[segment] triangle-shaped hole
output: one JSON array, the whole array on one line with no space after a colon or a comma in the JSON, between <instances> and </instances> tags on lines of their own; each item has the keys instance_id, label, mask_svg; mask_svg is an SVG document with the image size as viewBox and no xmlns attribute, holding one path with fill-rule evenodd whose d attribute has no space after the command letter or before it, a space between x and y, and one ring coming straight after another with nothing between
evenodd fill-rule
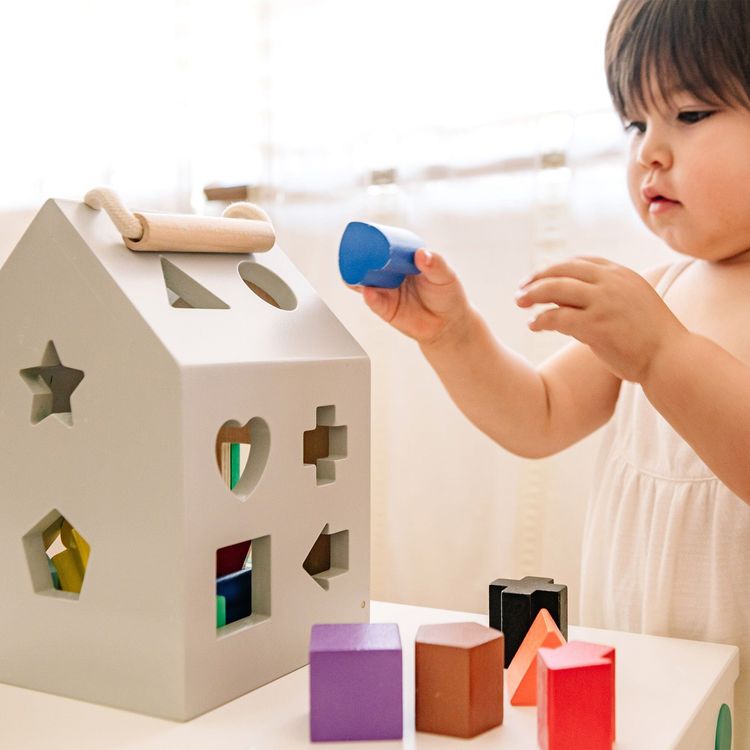
<instances>
[{"instance_id":1,"label":"triangle-shaped hole","mask_svg":"<svg viewBox=\"0 0 750 750\"><path fill-rule=\"evenodd\" d=\"M194 279L170 261L162 257L161 263L169 304L175 308L186 309L229 309L229 305L205 288Z\"/></svg>"},{"instance_id":2,"label":"triangle-shaped hole","mask_svg":"<svg viewBox=\"0 0 750 750\"><path fill-rule=\"evenodd\" d=\"M323 590L329 590L330 580L346 572L349 568L349 530L344 530L333 534L329 532L329 525L326 524L314 543L303 564L304 569Z\"/></svg>"}]
</instances>

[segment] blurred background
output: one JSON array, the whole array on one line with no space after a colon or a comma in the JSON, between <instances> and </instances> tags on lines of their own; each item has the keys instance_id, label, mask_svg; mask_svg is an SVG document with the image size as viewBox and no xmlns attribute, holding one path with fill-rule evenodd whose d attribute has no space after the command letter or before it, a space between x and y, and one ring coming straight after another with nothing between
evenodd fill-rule
<instances>
[{"instance_id":1,"label":"blurred background","mask_svg":"<svg viewBox=\"0 0 750 750\"><path fill-rule=\"evenodd\" d=\"M373 359L372 596L377 599L486 612L487 584L496 577L548 576L569 586L571 623L577 623L579 547L598 434L548 460L521 460L493 444L463 418L413 344L376 319L340 280L337 266L338 241L348 220L361 219L409 227L455 266L473 302L505 343L538 363L566 342L559 334L530 334L512 298L519 280L533 270L573 254L601 255L641 271L672 255L640 225L626 193L624 172L626 137L608 99L603 69L604 38L615 0L253 0L132 0L127 2L37 0L0 9L0 64L3 98L0 139L0 264L46 197L80 199L91 186L108 185L119 191L131 208L219 213L230 199L249 199L264 206L274 221L279 243Z\"/></svg>"}]
</instances>

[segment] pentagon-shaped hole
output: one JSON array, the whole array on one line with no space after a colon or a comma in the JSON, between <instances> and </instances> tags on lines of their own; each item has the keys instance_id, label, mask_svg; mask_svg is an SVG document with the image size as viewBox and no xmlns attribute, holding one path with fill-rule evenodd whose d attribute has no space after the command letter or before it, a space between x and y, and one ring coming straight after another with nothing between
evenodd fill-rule
<instances>
[{"instance_id":1,"label":"pentagon-shaped hole","mask_svg":"<svg viewBox=\"0 0 750 750\"><path fill-rule=\"evenodd\" d=\"M270 583L270 536L249 539L216 550L216 623L217 635L222 636L228 635L267 619L271 616Z\"/></svg>"},{"instance_id":2,"label":"pentagon-shaped hole","mask_svg":"<svg viewBox=\"0 0 750 750\"><path fill-rule=\"evenodd\" d=\"M243 261L238 268L239 274L249 289L261 299L270 305L283 310L294 310L297 306L297 299L290 287L275 273L266 267L254 261Z\"/></svg>"},{"instance_id":3,"label":"pentagon-shaped hole","mask_svg":"<svg viewBox=\"0 0 750 750\"><path fill-rule=\"evenodd\" d=\"M255 488L265 468L270 450L270 433L267 423L260 417L254 417L242 426L237 420L229 420L222 425L217 434L215 448L217 464L222 477L228 488L244 501Z\"/></svg>"},{"instance_id":4,"label":"pentagon-shaped hole","mask_svg":"<svg viewBox=\"0 0 750 750\"><path fill-rule=\"evenodd\" d=\"M90 545L80 532L57 510L53 510L37 523L23 538L23 542L31 574L32 583L36 592L68 598L78 599L82 588L90 556Z\"/></svg>"}]
</instances>

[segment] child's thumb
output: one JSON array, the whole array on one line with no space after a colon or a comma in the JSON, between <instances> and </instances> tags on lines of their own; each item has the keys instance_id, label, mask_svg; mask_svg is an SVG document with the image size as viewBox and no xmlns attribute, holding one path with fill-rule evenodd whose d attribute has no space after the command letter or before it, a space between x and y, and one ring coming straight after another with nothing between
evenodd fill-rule
<instances>
[{"instance_id":1,"label":"child's thumb","mask_svg":"<svg viewBox=\"0 0 750 750\"><path fill-rule=\"evenodd\" d=\"M450 283L456 279L456 275L441 255L424 249L418 249L415 254L415 264L426 280L435 284L441 285Z\"/></svg>"}]
</instances>

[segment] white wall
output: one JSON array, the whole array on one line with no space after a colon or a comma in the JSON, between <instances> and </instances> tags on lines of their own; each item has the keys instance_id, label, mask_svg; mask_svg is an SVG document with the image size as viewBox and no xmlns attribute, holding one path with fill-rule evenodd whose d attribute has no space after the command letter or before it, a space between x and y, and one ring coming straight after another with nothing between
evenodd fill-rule
<instances>
[{"instance_id":1,"label":"white wall","mask_svg":"<svg viewBox=\"0 0 750 750\"><path fill-rule=\"evenodd\" d=\"M2 265L20 238L36 212L34 209L23 209L15 211L8 211L0 213L0 265Z\"/></svg>"}]
</instances>

